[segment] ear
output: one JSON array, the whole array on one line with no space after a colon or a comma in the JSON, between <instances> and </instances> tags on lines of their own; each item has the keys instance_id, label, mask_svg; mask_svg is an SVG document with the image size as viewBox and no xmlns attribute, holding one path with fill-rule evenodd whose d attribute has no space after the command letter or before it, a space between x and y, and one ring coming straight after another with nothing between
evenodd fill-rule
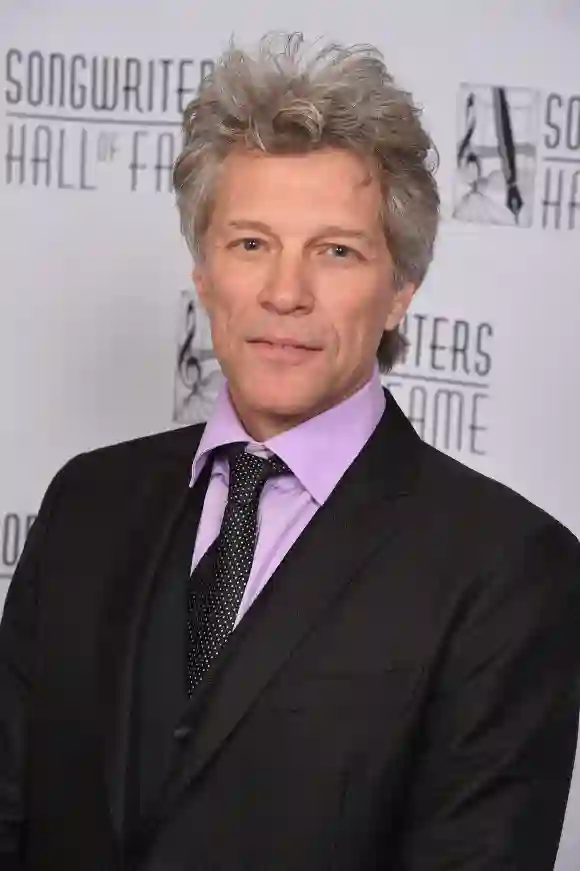
<instances>
[{"instance_id":1,"label":"ear","mask_svg":"<svg viewBox=\"0 0 580 871\"><path fill-rule=\"evenodd\" d=\"M411 283L407 283L401 288L395 292L393 303L385 324L385 331L391 331L398 327L405 315L411 303L416 291L416 286Z\"/></svg>"}]
</instances>

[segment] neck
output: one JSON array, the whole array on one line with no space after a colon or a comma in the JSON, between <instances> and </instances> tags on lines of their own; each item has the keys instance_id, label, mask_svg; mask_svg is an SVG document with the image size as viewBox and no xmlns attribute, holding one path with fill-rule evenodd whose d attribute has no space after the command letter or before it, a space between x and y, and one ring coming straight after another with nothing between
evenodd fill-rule
<instances>
[{"instance_id":1,"label":"neck","mask_svg":"<svg viewBox=\"0 0 580 871\"><path fill-rule=\"evenodd\" d=\"M229 392L231 402L242 425L252 440L258 443L264 443L269 439L293 428L313 416L313 414L301 416L278 415L265 413L244 407L243 403Z\"/></svg>"},{"instance_id":2,"label":"neck","mask_svg":"<svg viewBox=\"0 0 580 871\"><path fill-rule=\"evenodd\" d=\"M273 437L291 429L345 401L360 390L364 385L368 383L373 375L371 371L352 385L350 389L343 394L328 397L317 405L307 409L303 413L291 414L276 413L250 408L231 388L228 383L228 394L233 407L244 429L253 440L259 443L263 443Z\"/></svg>"}]
</instances>

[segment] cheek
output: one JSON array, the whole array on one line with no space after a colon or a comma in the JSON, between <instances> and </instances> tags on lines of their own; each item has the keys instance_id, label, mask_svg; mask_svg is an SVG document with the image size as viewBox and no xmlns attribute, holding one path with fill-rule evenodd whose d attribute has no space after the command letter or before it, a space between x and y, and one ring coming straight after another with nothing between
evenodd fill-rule
<instances>
[{"instance_id":1,"label":"cheek","mask_svg":"<svg viewBox=\"0 0 580 871\"><path fill-rule=\"evenodd\" d=\"M215 350L220 354L224 355L235 341L235 334L233 331L233 326L237 321L230 312L228 306L222 302L216 304L210 316L210 320L213 343Z\"/></svg>"},{"instance_id":2,"label":"cheek","mask_svg":"<svg viewBox=\"0 0 580 871\"><path fill-rule=\"evenodd\" d=\"M376 292L365 292L364 288L359 287L355 293L351 292L343 296L339 295L335 296L334 304L327 307L327 315L329 320L334 326L343 354L359 353L366 345L374 343L382 333L389 309L389 305L382 293L380 297Z\"/></svg>"},{"instance_id":3,"label":"cheek","mask_svg":"<svg viewBox=\"0 0 580 871\"><path fill-rule=\"evenodd\" d=\"M247 324L251 321L248 302L240 292L238 288L227 289L222 286L219 291L212 294L211 304L208 308L208 314L211 328L214 347L223 353L236 346L241 337L247 332Z\"/></svg>"},{"instance_id":4,"label":"cheek","mask_svg":"<svg viewBox=\"0 0 580 871\"><path fill-rule=\"evenodd\" d=\"M232 329L236 328L238 318L248 317L243 314L256 304L257 288L259 284L259 276L255 274L257 269L250 269L246 266L220 262L212 269L208 286L208 311L212 312L216 319L232 321Z\"/></svg>"}]
</instances>

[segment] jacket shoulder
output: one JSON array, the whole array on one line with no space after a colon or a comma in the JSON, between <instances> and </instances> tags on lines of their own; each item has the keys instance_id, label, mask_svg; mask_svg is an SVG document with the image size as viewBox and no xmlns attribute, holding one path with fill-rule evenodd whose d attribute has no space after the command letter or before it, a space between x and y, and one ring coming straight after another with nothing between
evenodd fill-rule
<instances>
[{"instance_id":1,"label":"jacket shoulder","mask_svg":"<svg viewBox=\"0 0 580 871\"><path fill-rule=\"evenodd\" d=\"M192 462L204 429L205 424L197 424L173 430L165 431L97 448L74 456L60 469L50 485L52 489L58 484L82 486L92 481L104 483L112 480L120 484L145 474L152 463L179 465L186 472Z\"/></svg>"},{"instance_id":2,"label":"jacket shoulder","mask_svg":"<svg viewBox=\"0 0 580 871\"><path fill-rule=\"evenodd\" d=\"M190 455L192 459L206 424L196 424L143 436L94 449L79 455L87 461L95 462L144 457L159 453L173 455ZM193 445L193 453L190 452Z\"/></svg>"},{"instance_id":3,"label":"jacket shoulder","mask_svg":"<svg viewBox=\"0 0 580 871\"><path fill-rule=\"evenodd\" d=\"M528 536L548 527L571 544L578 545L576 537L549 513L510 487L467 466L455 459L424 443L422 467L418 482L418 493L422 502L433 515L441 519L466 539L479 540L493 547Z\"/></svg>"}]
</instances>

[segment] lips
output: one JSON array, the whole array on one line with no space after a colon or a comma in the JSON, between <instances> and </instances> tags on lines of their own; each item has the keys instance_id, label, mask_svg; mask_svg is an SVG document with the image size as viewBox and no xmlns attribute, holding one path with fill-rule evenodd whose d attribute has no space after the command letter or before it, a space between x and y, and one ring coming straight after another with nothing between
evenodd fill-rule
<instances>
[{"instance_id":1,"label":"lips","mask_svg":"<svg viewBox=\"0 0 580 871\"><path fill-rule=\"evenodd\" d=\"M298 364L303 363L312 358L320 349L307 346L299 343L292 339L277 340L265 339L252 340L249 344L253 349L261 358L277 364Z\"/></svg>"},{"instance_id":2,"label":"lips","mask_svg":"<svg viewBox=\"0 0 580 871\"><path fill-rule=\"evenodd\" d=\"M287 348L295 348L310 351L319 350L321 349L310 344L306 344L297 340L290 338L263 338L261 337L250 341L252 344L269 345L273 347Z\"/></svg>"}]
</instances>

